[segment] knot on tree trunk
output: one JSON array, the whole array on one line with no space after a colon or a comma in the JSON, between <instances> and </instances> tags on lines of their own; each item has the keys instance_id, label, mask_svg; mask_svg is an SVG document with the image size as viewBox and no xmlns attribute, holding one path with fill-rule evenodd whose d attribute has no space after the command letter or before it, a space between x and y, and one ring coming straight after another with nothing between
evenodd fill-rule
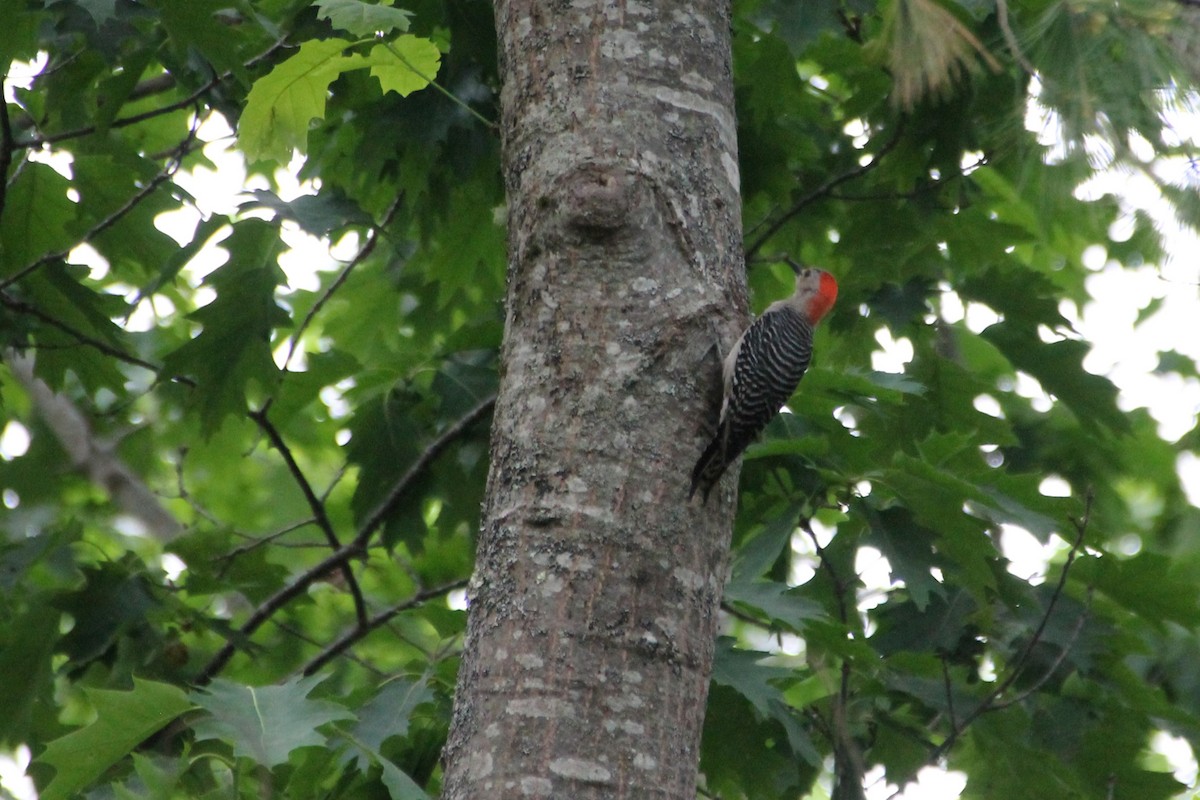
<instances>
[{"instance_id":1,"label":"knot on tree trunk","mask_svg":"<svg viewBox=\"0 0 1200 800\"><path fill-rule=\"evenodd\" d=\"M592 239L606 237L626 226L629 222L633 201L634 180L625 170L612 165L586 164L575 170L565 177L563 189L564 210L564 222L567 229Z\"/></svg>"}]
</instances>

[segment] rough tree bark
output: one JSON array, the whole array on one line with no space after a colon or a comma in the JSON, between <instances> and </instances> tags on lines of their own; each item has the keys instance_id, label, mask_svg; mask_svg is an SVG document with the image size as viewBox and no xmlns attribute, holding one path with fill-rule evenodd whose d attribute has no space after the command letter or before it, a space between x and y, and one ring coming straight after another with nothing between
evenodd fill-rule
<instances>
[{"instance_id":1,"label":"rough tree bark","mask_svg":"<svg viewBox=\"0 0 1200 800\"><path fill-rule=\"evenodd\" d=\"M470 619L445 762L444 797L694 798L700 737L727 556L735 473L727 476L706 507L685 501L690 470L710 431L721 356L746 321L727 0L649 2L498 0L495 7L501 59L503 159L508 196L509 257L506 334L476 572L470 588Z\"/></svg>"}]
</instances>

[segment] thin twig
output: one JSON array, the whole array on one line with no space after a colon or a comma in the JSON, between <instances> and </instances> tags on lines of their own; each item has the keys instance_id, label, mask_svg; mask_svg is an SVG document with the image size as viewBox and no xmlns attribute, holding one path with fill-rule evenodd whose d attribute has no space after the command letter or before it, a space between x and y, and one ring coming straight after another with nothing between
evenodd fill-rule
<instances>
[{"instance_id":1,"label":"thin twig","mask_svg":"<svg viewBox=\"0 0 1200 800\"><path fill-rule=\"evenodd\" d=\"M439 83L432 77L426 75L412 64L410 60L406 57L389 42L384 42L384 46L413 73L436 89L453 102L480 121L487 127L493 131L497 129L498 125L485 117Z\"/></svg>"},{"instance_id":2,"label":"thin twig","mask_svg":"<svg viewBox=\"0 0 1200 800\"><path fill-rule=\"evenodd\" d=\"M840 185L863 175L877 167L885 156L899 143L905 127L902 117L891 137L867 164L863 164L828 180L816 189L804 196L766 228L745 250L746 260L752 259L768 240L773 236L786 224L812 203L830 194L833 189Z\"/></svg>"},{"instance_id":3,"label":"thin twig","mask_svg":"<svg viewBox=\"0 0 1200 800\"><path fill-rule=\"evenodd\" d=\"M385 498L374 509L360 529L355 540L361 546L365 546L372 535L382 524L400 498L410 485L428 466L437 457L472 424L492 410L497 397L493 393L481 401L435 439L405 473L392 487Z\"/></svg>"},{"instance_id":4,"label":"thin twig","mask_svg":"<svg viewBox=\"0 0 1200 800\"><path fill-rule=\"evenodd\" d=\"M361 555L365 550L356 541L343 546L292 580L261 604L237 631L237 638L243 640L254 632L294 598L307 590L312 583L337 568L348 559ZM228 662L240 645L232 639L227 641L201 670L192 683L196 686L203 686L210 682Z\"/></svg>"},{"instance_id":5,"label":"thin twig","mask_svg":"<svg viewBox=\"0 0 1200 800\"><path fill-rule=\"evenodd\" d=\"M128 117L115 120L109 124L108 129L122 128L142 122L192 106L215 87L235 74L232 69L216 75L199 88L184 98L168 105ZM14 145L20 148L32 148L90 135L97 132L99 126L89 125L74 130L17 141ZM286 44L286 33L264 51L246 62L242 68L249 68L268 58Z\"/></svg>"},{"instance_id":6,"label":"thin twig","mask_svg":"<svg viewBox=\"0 0 1200 800\"><path fill-rule=\"evenodd\" d=\"M887 192L856 194L849 194L834 192L829 193L831 199L846 201L874 201L897 200L911 200L939 189L951 181L960 179L965 177L978 168L985 166L989 163L989 157L986 153L972 163L951 174L941 176L923 183L908 191L900 192Z\"/></svg>"},{"instance_id":7,"label":"thin twig","mask_svg":"<svg viewBox=\"0 0 1200 800\"><path fill-rule=\"evenodd\" d=\"M754 626L769 630L772 626L769 622L765 622L752 615L737 608L732 604L723 600L720 605L721 610L730 616L741 621Z\"/></svg>"},{"instance_id":8,"label":"thin twig","mask_svg":"<svg viewBox=\"0 0 1200 800\"><path fill-rule=\"evenodd\" d=\"M328 485L321 495L322 502L327 502L332 493L338 484L347 472L347 466L344 462L338 469Z\"/></svg>"},{"instance_id":9,"label":"thin twig","mask_svg":"<svg viewBox=\"0 0 1200 800\"><path fill-rule=\"evenodd\" d=\"M381 222L371 227L366 241L351 261L346 265L305 316L290 339L288 353L282 368L286 372L304 333L317 314L337 290L345 283L352 271L370 255L376 247L384 229L392 221L404 198L403 193L398 193L394 201L386 211Z\"/></svg>"},{"instance_id":10,"label":"thin twig","mask_svg":"<svg viewBox=\"0 0 1200 800\"><path fill-rule=\"evenodd\" d=\"M946 657L942 655L941 659L944 687L948 713L952 730L957 729L958 725L956 718L953 699L952 683Z\"/></svg>"},{"instance_id":11,"label":"thin twig","mask_svg":"<svg viewBox=\"0 0 1200 800\"><path fill-rule=\"evenodd\" d=\"M137 101L175 88L177 84L175 77L169 73L162 73L158 75L140 82L127 95L126 101ZM37 127L37 122L27 112L14 119L14 127L17 133L21 133ZM62 61L57 68L47 68L37 75L38 79L49 77L65 64L70 62L71 57Z\"/></svg>"},{"instance_id":12,"label":"thin twig","mask_svg":"<svg viewBox=\"0 0 1200 800\"><path fill-rule=\"evenodd\" d=\"M250 411L249 416L261 429L281 456L309 506L318 527L323 533L330 547L335 551L342 546L330 520L324 503L317 497L310 483L281 434L268 417L269 403L261 409ZM354 573L348 562L344 562L340 568L353 599L359 624L366 624L367 618L366 604Z\"/></svg>"},{"instance_id":13,"label":"thin twig","mask_svg":"<svg viewBox=\"0 0 1200 800\"><path fill-rule=\"evenodd\" d=\"M312 524L316 524L316 520L312 517L294 522L270 534L257 537L246 537L252 539L246 544L238 547L216 558L217 562L232 561L240 556L253 551L283 536Z\"/></svg>"},{"instance_id":14,"label":"thin twig","mask_svg":"<svg viewBox=\"0 0 1200 800\"><path fill-rule=\"evenodd\" d=\"M329 645L303 667L302 674L306 676L310 675L341 654L354 644L401 613L424 603L431 599L448 594L467 585L468 580L464 578L441 586L422 590L406 600L396 604L354 627Z\"/></svg>"},{"instance_id":15,"label":"thin twig","mask_svg":"<svg viewBox=\"0 0 1200 800\"><path fill-rule=\"evenodd\" d=\"M988 711L996 711L1022 702L1038 690L1055 674L1072 650L1088 618L1092 599L1094 591L1093 587L1089 587L1083 613L1079 614L1067 640L1054 660L1037 680L1023 691L1006 700L993 703Z\"/></svg>"},{"instance_id":16,"label":"thin twig","mask_svg":"<svg viewBox=\"0 0 1200 800\"><path fill-rule=\"evenodd\" d=\"M829 727L832 733L831 741L834 751L834 772L838 786L847 781L858 787L853 796L860 796L862 792L862 781L865 769L859 748L849 730L848 710L850 702L850 684L852 672L849 658L843 657L839 669L839 687L832 711ZM845 598L849 589L828 558L808 520L802 518L797 524L811 539L821 567L828 575L833 585L839 620L848 630L850 622L850 609ZM835 795L840 794L835 787Z\"/></svg>"},{"instance_id":17,"label":"thin twig","mask_svg":"<svg viewBox=\"0 0 1200 800\"><path fill-rule=\"evenodd\" d=\"M1064 591L1068 575L1075 560L1082 549L1091 514L1094 497L1093 490L1089 487L1085 496L1084 512L1081 518L1071 520L1076 533L1054 589L1036 629L1011 665L1005 678L996 685L971 712L956 725L952 723L951 730L940 744L932 748L922 765L911 770L908 776L898 782L899 787L887 800L895 800L903 793L905 785L913 778L922 767L935 763L954 746L962 735L973 722L986 713L1004 708L1028 696L1032 692L1025 692L1016 698L1000 701L1001 697L1013 684L1023 671L1033 651L1040 642L1060 598ZM1084 614L1076 623L1076 630L1057 660L1035 685L1034 690L1043 683L1062 663L1082 628Z\"/></svg>"},{"instance_id":18,"label":"thin twig","mask_svg":"<svg viewBox=\"0 0 1200 800\"><path fill-rule=\"evenodd\" d=\"M0 292L8 288L42 267L55 262L65 260L73 249L80 244L89 242L114 225L152 194L164 183L175 175L196 138L197 125L193 124L187 135L174 150L173 156L160 172L118 208L91 228L74 244L67 248L44 255L0 283Z\"/></svg>"},{"instance_id":19,"label":"thin twig","mask_svg":"<svg viewBox=\"0 0 1200 800\"><path fill-rule=\"evenodd\" d=\"M157 374L160 369L157 365L128 353L115 346L89 335L50 315L33 305L17 299L0 290L0 304L13 311L33 317L71 336L81 344L89 346L117 360L149 370ZM179 381L193 386L194 382L187 378L178 378Z\"/></svg>"},{"instance_id":20,"label":"thin twig","mask_svg":"<svg viewBox=\"0 0 1200 800\"><path fill-rule=\"evenodd\" d=\"M174 462L174 466L176 477L178 498L184 501L194 513L215 526L221 526L220 522L215 515L205 508L191 495L186 486L184 475L184 462L187 456L187 447L179 448L178 455Z\"/></svg>"},{"instance_id":21,"label":"thin twig","mask_svg":"<svg viewBox=\"0 0 1200 800\"><path fill-rule=\"evenodd\" d=\"M1090 488L1086 497L1084 514L1081 521L1073 521L1077 532L1045 611L1036 629L1014 662L1009 674L994 688L980 705L963 723L963 728L981 714L987 712L1004 692L1010 688L1021 672L1033 651L1041 641L1049 621L1064 590L1067 578L1074 561L1082 547L1084 537L1090 518L1093 496Z\"/></svg>"},{"instance_id":22,"label":"thin twig","mask_svg":"<svg viewBox=\"0 0 1200 800\"><path fill-rule=\"evenodd\" d=\"M848 625L849 618L844 596L845 587L839 575L825 556L825 552L807 519L800 519L797 524L811 540L821 568L827 572L834 587L839 619L843 624Z\"/></svg>"},{"instance_id":23,"label":"thin twig","mask_svg":"<svg viewBox=\"0 0 1200 800\"><path fill-rule=\"evenodd\" d=\"M365 554L371 537L409 486L429 465L440 454L469 427L493 407L496 397L491 395L440 434L392 487L384 501L379 504L359 530L354 539L296 577L263 602L238 629L238 640L244 640L293 599L302 593L313 583L348 560ZM221 671L238 649L238 642L232 639L226 642L200 671L193 683L198 686L206 685Z\"/></svg>"},{"instance_id":24,"label":"thin twig","mask_svg":"<svg viewBox=\"0 0 1200 800\"><path fill-rule=\"evenodd\" d=\"M288 634L316 648L322 648L321 642L308 635L303 631L280 620L273 620L273 624L278 628ZM382 679L387 674L365 660L350 653L346 657Z\"/></svg>"}]
</instances>

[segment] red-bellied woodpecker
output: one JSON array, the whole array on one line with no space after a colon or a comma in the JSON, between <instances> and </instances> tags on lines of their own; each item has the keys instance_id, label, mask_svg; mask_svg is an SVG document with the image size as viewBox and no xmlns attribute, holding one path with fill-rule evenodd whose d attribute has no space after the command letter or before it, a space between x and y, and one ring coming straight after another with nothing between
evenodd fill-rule
<instances>
[{"instance_id":1,"label":"red-bellied woodpecker","mask_svg":"<svg viewBox=\"0 0 1200 800\"><path fill-rule=\"evenodd\" d=\"M794 392L811 360L813 328L833 305L837 295L837 284L832 275L820 269L804 267L789 261L796 274L794 295L769 305L764 313L747 328L725 359L723 369L724 395L716 434L695 465L688 497L692 498L699 488L705 503L713 487L726 469L758 435Z\"/></svg>"}]
</instances>

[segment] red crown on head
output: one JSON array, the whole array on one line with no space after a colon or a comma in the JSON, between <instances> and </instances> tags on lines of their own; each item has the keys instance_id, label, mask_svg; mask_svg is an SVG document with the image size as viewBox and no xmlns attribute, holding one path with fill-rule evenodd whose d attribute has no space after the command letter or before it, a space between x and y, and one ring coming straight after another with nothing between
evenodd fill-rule
<instances>
[{"instance_id":1,"label":"red crown on head","mask_svg":"<svg viewBox=\"0 0 1200 800\"><path fill-rule=\"evenodd\" d=\"M838 286L836 280L830 273L822 271L817 293L809 303L808 312L811 320L814 324L824 317L834 304L838 293Z\"/></svg>"}]
</instances>

